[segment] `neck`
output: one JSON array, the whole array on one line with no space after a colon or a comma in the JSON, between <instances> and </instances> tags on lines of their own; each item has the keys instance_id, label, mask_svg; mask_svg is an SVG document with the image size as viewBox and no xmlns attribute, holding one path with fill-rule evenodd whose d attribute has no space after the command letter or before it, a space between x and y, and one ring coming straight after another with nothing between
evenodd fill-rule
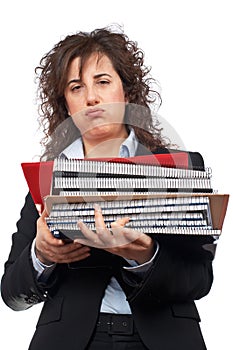
<instances>
[{"instance_id":1,"label":"neck","mask_svg":"<svg viewBox=\"0 0 233 350\"><path fill-rule=\"evenodd\" d=\"M106 158L118 157L121 144L123 143L126 138L126 137L123 138L109 139L95 145L91 144L87 142L84 143L84 150L85 158L99 158L108 157Z\"/></svg>"},{"instance_id":2,"label":"neck","mask_svg":"<svg viewBox=\"0 0 233 350\"><path fill-rule=\"evenodd\" d=\"M85 158L96 157L100 158L101 157L118 157L120 147L122 143L128 137L128 133L124 125L115 125L107 125L107 127L102 127L95 131L95 133L87 133L82 137L84 148L84 152Z\"/></svg>"}]
</instances>

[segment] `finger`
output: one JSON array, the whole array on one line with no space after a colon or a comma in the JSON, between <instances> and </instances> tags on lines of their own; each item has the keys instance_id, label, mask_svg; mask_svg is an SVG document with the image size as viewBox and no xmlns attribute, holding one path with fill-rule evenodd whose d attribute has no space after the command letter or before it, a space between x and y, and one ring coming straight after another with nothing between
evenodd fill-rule
<instances>
[{"instance_id":1,"label":"finger","mask_svg":"<svg viewBox=\"0 0 233 350\"><path fill-rule=\"evenodd\" d=\"M44 225L43 220L42 222L38 222L36 238L36 244L38 248L41 252L50 250L50 249L65 245L65 241L64 243L63 240L55 238L50 231L47 226L46 223Z\"/></svg>"},{"instance_id":2,"label":"finger","mask_svg":"<svg viewBox=\"0 0 233 350\"><path fill-rule=\"evenodd\" d=\"M88 246L90 246L89 241L88 239L84 238L77 238L74 240L74 244L78 244Z\"/></svg>"},{"instance_id":3,"label":"finger","mask_svg":"<svg viewBox=\"0 0 233 350\"><path fill-rule=\"evenodd\" d=\"M112 231L113 231L114 236L116 239L118 243L118 246L126 245L127 244L134 243L140 238L143 233L137 230L131 229L132 228L120 227L113 227Z\"/></svg>"},{"instance_id":4,"label":"finger","mask_svg":"<svg viewBox=\"0 0 233 350\"><path fill-rule=\"evenodd\" d=\"M55 252L51 253L51 257L55 263L67 263L84 259L90 255L90 248L86 246L82 246L78 247L74 244L70 244L70 250L67 251L66 249L59 249Z\"/></svg>"},{"instance_id":5,"label":"finger","mask_svg":"<svg viewBox=\"0 0 233 350\"><path fill-rule=\"evenodd\" d=\"M104 229L100 228L95 232L94 232L88 228L86 224L79 220L78 225L79 227L84 236L84 238L79 238L75 239L75 242L98 248L102 248L110 244L108 243L109 237L112 237L111 233L105 227Z\"/></svg>"},{"instance_id":6,"label":"finger","mask_svg":"<svg viewBox=\"0 0 233 350\"><path fill-rule=\"evenodd\" d=\"M98 227L103 229L107 228L106 227L102 213L102 212L101 208L99 204L94 204L94 211L95 221L96 227Z\"/></svg>"},{"instance_id":7,"label":"finger","mask_svg":"<svg viewBox=\"0 0 233 350\"><path fill-rule=\"evenodd\" d=\"M94 205L95 211L95 219L96 233L98 237L100 240L101 241L106 244L109 244L109 240L110 242L112 239L112 235L111 230L109 230L106 226L102 213L101 207L97 204Z\"/></svg>"},{"instance_id":8,"label":"finger","mask_svg":"<svg viewBox=\"0 0 233 350\"><path fill-rule=\"evenodd\" d=\"M64 247L59 247L57 250L58 254L63 255L71 256L73 255L77 255L77 253L85 253L90 251L90 248L86 246L80 244L80 245L74 243L70 243L63 246Z\"/></svg>"},{"instance_id":9,"label":"finger","mask_svg":"<svg viewBox=\"0 0 233 350\"><path fill-rule=\"evenodd\" d=\"M117 227L121 226L119 227L124 227L130 220L130 218L128 217L125 217L121 218L117 220L116 221L111 223L111 227L113 228Z\"/></svg>"},{"instance_id":10,"label":"finger","mask_svg":"<svg viewBox=\"0 0 233 350\"><path fill-rule=\"evenodd\" d=\"M84 236L85 237L84 240L86 239L91 241L96 239L96 233L94 232L90 229L88 227L83 221L79 220L77 224ZM75 239L75 242L78 242L82 243L80 242L84 239L80 238L81 239L77 238L79 239Z\"/></svg>"},{"instance_id":11,"label":"finger","mask_svg":"<svg viewBox=\"0 0 233 350\"><path fill-rule=\"evenodd\" d=\"M130 228L124 228L124 232L125 236L131 240L137 240L143 236L147 236L144 233L138 230Z\"/></svg>"},{"instance_id":12,"label":"finger","mask_svg":"<svg viewBox=\"0 0 233 350\"><path fill-rule=\"evenodd\" d=\"M122 242L126 242L124 235L125 227L123 226L129 222L130 218L128 217L124 217L117 220L116 221L111 223L111 229L112 233L116 239L117 239L119 243ZM119 242L119 241L120 237L122 239Z\"/></svg>"}]
</instances>

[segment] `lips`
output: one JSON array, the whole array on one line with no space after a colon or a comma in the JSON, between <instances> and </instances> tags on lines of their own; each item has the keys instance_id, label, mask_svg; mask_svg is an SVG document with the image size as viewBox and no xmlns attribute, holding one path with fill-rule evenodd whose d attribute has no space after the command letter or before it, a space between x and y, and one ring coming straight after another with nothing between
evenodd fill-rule
<instances>
[{"instance_id":1,"label":"lips","mask_svg":"<svg viewBox=\"0 0 233 350\"><path fill-rule=\"evenodd\" d=\"M104 110L105 109L99 108L89 108L86 112L85 114L86 116L91 118L102 117Z\"/></svg>"}]
</instances>

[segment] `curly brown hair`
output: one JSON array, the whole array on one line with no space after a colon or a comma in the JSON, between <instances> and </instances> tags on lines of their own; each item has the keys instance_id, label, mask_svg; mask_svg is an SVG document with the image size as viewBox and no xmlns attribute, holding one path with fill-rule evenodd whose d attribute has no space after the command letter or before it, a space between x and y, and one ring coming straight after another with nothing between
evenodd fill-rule
<instances>
[{"instance_id":1,"label":"curly brown hair","mask_svg":"<svg viewBox=\"0 0 233 350\"><path fill-rule=\"evenodd\" d=\"M138 46L136 42L130 40L123 32L117 31L113 31L109 28L103 28L88 32L79 32L75 34L67 36L59 42L46 54L42 58L39 65L35 70L38 81L38 97L40 101L39 110L40 117L39 117L45 136L40 143L44 146L44 153L41 159L52 159L58 155L63 149L80 136L79 130L74 125L67 111L64 93L67 81L67 76L71 62L77 57L80 57L80 74L85 63L90 56L94 53L108 56L112 63L122 82L124 91L131 107L129 112L125 114L125 124L134 128L135 133L141 143L150 150L153 151L158 147L163 147L167 146L165 139L162 138L160 129L153 119L150 107L156 101L161 103L160 95L153 87L154 80L149 76L150 68L144 65L144 53Z\"/></svg>"}]
</instances>

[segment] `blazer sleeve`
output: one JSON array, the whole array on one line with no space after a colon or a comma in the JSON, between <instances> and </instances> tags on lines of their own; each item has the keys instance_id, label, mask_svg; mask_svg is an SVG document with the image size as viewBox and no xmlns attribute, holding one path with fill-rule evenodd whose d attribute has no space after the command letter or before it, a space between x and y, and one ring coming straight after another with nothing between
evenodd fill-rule
<instances>
[{"instance_id":1,"label":"blazer sleeve","mask_svg":"<svg viewBox=\"0 0 233 350\"><path fill-rule=\"evenodd\" d=\"M123 277L126 283L130 283L132 288L127 290L127 295L129 302L138 302L144 300L160 302L179 302L199 299L207 295L211 288L213 281L213 273L212 262L214 258L216 246L216 240L211 236L196 236L174 235L158 235L153 235L153 239L159 244L159 251L150 269L146 274L143 279L139 280L135 279L135 283L132 283L133 280L128 271L123 271ZM204 170L205 166L204 161L200 153L196 152L188 152L189 160L189 167L195 169ZM163 152L167 153L166 148ZM171 152L174 150L168 150Z\"/></svg>"},{"instance_id":2,"label":"blazer sleeve","mask_svg":"<svg viewBox=\"0 0 233 350\"><path fill-rule=\"evenodd\" d=\"M161 236L153 237L159 244L159 252L156 257L151 268L141 280L137 281L135 279L135 284L131 284L131 288L127 296L129 302L138 302L144 300L158 302L180 302L197 300L207 295L211 288L213 281L213 271L212 266L213 254L210 248L214 243L210 237L209 242L203 242L201 237L179 237L172 235L164 237ZM132 279L128 271L124 271L122 276L128 284Z\"/></svg>"},{"instance_id":3,"label":"blazer sleeve","mask_svg":"<svg viewBox=\"0 0 233 350\"><path fill-rule=\"evenodd\" d=\"M17 232L12 235L12 247L8 259L5 264L4 271L1 282L1 292L3 300L9 307L15 310L21 310L26 309L39 302L47 299L47 290L43 284L38 282L36 278L36 272L33 267L31 259L31 245L36 233L36 222L39 216L38 212L30 194L28 194L25 199L25 203L21 211L20 218L17 223Z\"/></svg>"}]
</instances>

